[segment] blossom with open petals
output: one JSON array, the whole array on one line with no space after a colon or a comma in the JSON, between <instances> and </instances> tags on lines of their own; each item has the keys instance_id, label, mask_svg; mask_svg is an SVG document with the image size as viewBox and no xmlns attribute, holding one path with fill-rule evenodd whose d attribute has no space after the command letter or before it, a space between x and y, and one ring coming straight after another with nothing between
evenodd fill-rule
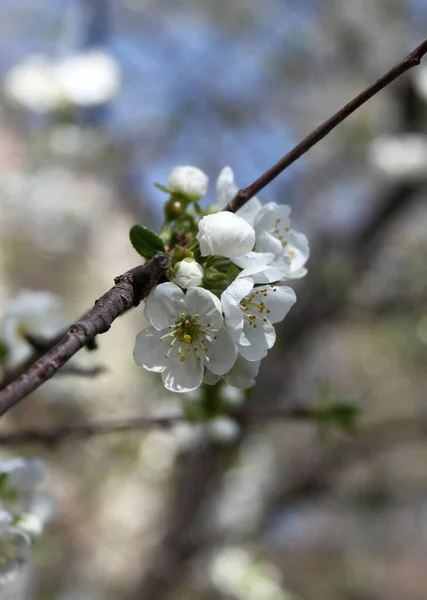
<instances>
[{"instance_id":1,"label":"blossom with open petals","mask_svg":"<svg viewBox=\"0 0 427 600\"><path fill-rule=\"evenodd\" d=\"M0 505L14 515L19 515L25 512L31 512L34 505L38 500L37 497L40 493L39 488L45 476L45 463L39 458L28 459L18 457L11 458L0 463L0 479L2 482L0 488Z\"/></svg>"},{"instance_id":2,"label":"blossom with open petals","mask_svg":"<svg viewBox=\"0 0 427 600\"><path fill-rule=\"evenodd\" d=\"M296 300L295 292L287 286L268 285L255 287L252 279L237 279L221 294L221 302L227 327L231 336L237 345L239 354L248 361L257 361L263 358L274 344L276 336L273 324L282 321Z\"/></svg>"},{"instance_id":3,"label":"blossom with open petals","mask_svg":"<svg viewBox=\"0 0 427 600\"><path fill-rule=\"evenodd\" d=\"M185 294L177 285L169 282L158 285L151 293L146 300L145 313L152 325L139 332L135 342L134 357L137 364L150 371L161 373L164 385L168 390L176 392L187 392L198 388L202 382L205 367L214 374L223 375L232 368L236 360L237 350L223 322L220 301L208 290L198 287L190 288Z\"/></svg>"},{"instance_id":4,"label":"blossom with open petals","mask_svg":"<svg viewBox=\"0 0 427 600\"><path fill-rule=\"evenodd\" d=\"M168 185L171 191L182 195L190 199L198 200L206 195L208 187L208 176L199 168L192 166L179 166L172 169L172 170L168 177Z\"/></svg>"},{"instance_id":5,"label":"blossom with open petals","mask_svg":"<svg viewBox=\"0 0 427 600\"><path fill-rule=\"evenodd\" d=\"M0 583L7 581L17 574L19 570L29 559L31 545L31 541L29 536L12 525L12 516L4 510L0 510Z\"/></svg>"},{"instance_id":6,"label":"blossom with open petals","mask_svg":"<svg viewBox=\"0 0 427 600\"><path fill-rule=\"evenodd\" d=\"M245 204L242 208L237 211L236 215L246 220L248 224L252 226L255 232L256 240L254 250L260 253L274 253L275 259L269 265L286 271L285 278L301 278L308 272L304 266L309 256L309 248L308 241L305 235L292 229L290 225L290 207L272 202L262 205L260 201L254 197ZM234 182L234 175L231 167L225 167L219 174L216 185L218 205L221 209L233 198L238 188Z\"/></svg>"}]
</instances>

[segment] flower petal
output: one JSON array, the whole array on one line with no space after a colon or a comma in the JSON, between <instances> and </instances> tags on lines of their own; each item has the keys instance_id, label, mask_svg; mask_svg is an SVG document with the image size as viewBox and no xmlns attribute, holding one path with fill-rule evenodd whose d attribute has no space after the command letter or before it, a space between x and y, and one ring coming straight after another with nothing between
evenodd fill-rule
<instances>
[{"instance_id":1,"label":"flower petal","mask_svg":"<svg viewBox=\"0 0 427 600\"><path fill-rule=\"evenodd\" d=\"M133 354L136 364L143 367L149 371L160 372L164 370L166 362L165 355L170 349L171 337L169 337L169 329L159 331L155 327L151 326L141 331L136 338ZM159 340L161 336L163 339Z\"/></svg>"},{"instance_id":2,"label":"flower petal","mask_svg":"<svg viewBox=\"0 0 427 600\"><path fill-rule=\"evenodd\" d=\"M189 392L198 388L202 384L204 370L203 361L197 361L195 353L190 352L184 357L177 354L179 353L171 353L166 366L162 374L163 385L170 391L181 393ZM181 362L180 358L185 360Z\"/></svg>"},{"instance_id":3,"label":"flower petal","mask_svg":"<svg viewBox=\"0 0 427 600\"><path fill-rule=\"evenodd\" d=\"M219 209L222 209L232 200L239 189L234 180L234 174L232 170L228 165L220 171L216 184L216 189L217 205ZM253 226L256 217L263 204L255 197L250 200L241 208L235 213Z\"/></svg>"},{"instance_id":4,"label":"flower petal","mask_svg":"<svg viewBox=\"0 0 427 600\"><path fill-rule=\"evenodd\" d=\"M268 319L272 324L277 323L283 320L293 305L296 301L296 296L294 291L292 288L285 286L264 286L256 289L264 293L263 299L266 309L270 311L268 314Z\"/></svg>"},{"instance_id":5,"label":"flower petal","mask_svg":"<svg viewBox=\"0 0 427 600\"><path fill-rule=\"evenodd\" d=\"M280 205L274 202L269 202L261 208L255 220L254 227L257 234L263 231L268 231L275 228L279 219L281 228L289 227L289 217L291 210L289 206L285 205Z\"/></svg>"},{"instance_id":6,"label":"flower petal","mask_svg":"<svg viewBox=\"0 0 427 600\"><path fill-rule=\"evenodd\" d=\"M249 279L237 279L233 282L228 287L221 295L221 303L223 312L224 312L227 328L232 338L237 342L240 338L240 334L243 328L243 324L244 320L242 308L240 306L240 301L253 289L253 280Z\"/></svg>"},{"instance_id":7,"label":"flower petal","mask_svg":"<svg viewBox=\"0 0 427 600\"><path fill-rule=\"evenodd\" d=\"M274 345L276 338L276 334L274 328L269 321L265 322L256 322L257 326L251 325L246 320L245 322L243 334L249 342L250 345L239 344L238 348L239 354L248 360L260 360L267 355L267 350Z\"/></svg>"},{"instance_id":8,"label":"flower petal","mask_svg":"<svg viewBox=\"0 0 427 600\"><path fill-rule=\"evenodd\" d=\"M159 330L167 328L169 324L173 324L177 318L184 309L184 292L176 285L170 282L166 282L156 286L150 293L146 301L145 308L145 314L155 328Z\"/></svg>"},{"instance_id":9,"label":"flower petal","mask_svg":"<svg viewBox=\"0 0 427 600\"><path fill-rule=\"evenodd\" d=\"M220 172L217 179L216 184L216 197L218 208L221 210L232 200L238 190L238 188L234 181L234 175L232 170L229 166L225 166Z\"/></svg>"},{"instance_id":10,"label":"flower petal","mask_svg":"<svg viewBox=\"0 0 427 600\"><path fill-rule=\"evenodd\" d=\"M237 355L237 348L225 327L223 327L215 333L215 339L206 339L206 346L208 351L205 355L206 367L213 373L219 375L223 375L231 369L235 362Z\"/></svg>"},{"instance_id":11,"label":"flower petal","mask_svg":"<svg viewBox=\"0 0 427 600\"><path fill-rule=\"evenodd\" d=\"M309 257L309 245L307 237L302 233L292 230L289 235L288 241L288 245L286 246L285 253L290 259L290 272L288 276L290 278L299 278L305 275L307 271L304 266Z\"/></svg>"},{"instance_id":12,"label":"flower petal","mask_svg":"<svg viewBox=\"0 0 427 600\"><path fill-rule=\"evenodd\" d=\"M234 366L224 377L225 381L230 385L236 388L243 390L247 389L255 385L255 378L258 374L260 365L260 360L249 361L239 355Z\"/></svg>"},{"instance_id":13,"label":"flower petal","mask_svg":"<svg viewBox=\"0 0 427 600\"><path fill-rule=\"evenodd\" d=\"M195 287L188 290L185 297L185 305L187 313L191 315L199 314L199 321L202 326L206 325L208 322L210 325L210 330L214 331L219 329L223 323L221 304L218 298L211 292L203 288Z\"/></svg>"}]
</instances>

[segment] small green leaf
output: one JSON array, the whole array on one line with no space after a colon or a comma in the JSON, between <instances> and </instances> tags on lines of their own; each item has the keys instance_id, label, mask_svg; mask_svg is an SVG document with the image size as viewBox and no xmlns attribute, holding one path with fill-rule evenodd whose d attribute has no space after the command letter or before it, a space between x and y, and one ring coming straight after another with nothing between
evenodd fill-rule
<instances>
[{"instance_id":1,"label":"small green leaf","mask_svg":"<svg viewBox=\"0 0 427 600\"><path fill-rule=\"evenodd\" d=\"M146 259L150 259L158 252L164 252L165 250L164 244L161 238L153 231L140 225L134 225L130 230L129 235L130 241L137 252Z\"/></svg>"},{"instance_id":2,"label":"small green leaf","mask_svg":"<svg viewBox=\"0 0 427 600\"><path fill-rule=\"evenodd\" d=\"M357 430L357 426L361 411L359 406L345 402L336 402L328 405L319 405L311 408L310 412L313 419L322 427L334 427L342 430L347 433L355 434Z\"/></svg>"}]
</instances>

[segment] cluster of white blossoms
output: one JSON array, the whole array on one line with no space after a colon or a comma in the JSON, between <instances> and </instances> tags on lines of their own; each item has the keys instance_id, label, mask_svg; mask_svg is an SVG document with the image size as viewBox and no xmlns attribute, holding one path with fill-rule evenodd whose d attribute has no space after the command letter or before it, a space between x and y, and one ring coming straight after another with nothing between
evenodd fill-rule
<instances>
[{"instance_id":1,"label":"cluster of white blossoms","mask_svg":"<svg viewBox=\"0 0 427 600\"><path fill-rule=\"evenodd\" d=\"M20 567L28 561L33 539L41 534L45 523L52 514L53 506L53 500L51 495L39 489L45 475L45 464L39 459L11 458L0 463L0 583L16 574Z\"/></svg>"},{"instance_id":2,"label":"cluster of white blossoms","mask_svg":"<svg viewBox=\"0 0 427 600\"><path fill-rule=\"evenodd\" d=\"M67 320L61 299L48 291L23 289L4 307L0 325L0 343L2 351L2 362L6 369L11 369L25 361L34 351L28 339L29 335L46 339L50 339L57 335L67 327Z\"/></svg>"},{"instance_id":3,"label":"cluster of white blossoms","mask_svg":"<svg viewBox=\"0 0 427 600\"><path fill-rule=\"evenodd\" d=\"M6 95L16 103L35 112L42 113L49 113L66 108L67 106L90 107L102 105L115 97L120 89L120 66L113 56L101 49L92 49L71 54L63 58L53 59L47 56L30 56L13 67L6 75L3 84Z\"/></svg>"},{"instance_id":4,"label":"cluster of white blossoms","mask_svg":"<svg viewBox=\"0 0 427 600\"><path fill-rule=\"evenodd\" d=\"M307 238L290 227L290 207L270 202L264 205L255 197L236 213L221 211L237 192L232 170L225 166L216 182L217 203L203 214L197 202L207 193L208 177L196 167L176 167L168 178L169 188L158 187L171 193L174 211L170 226L169 242L165 246L173 261L168 282L157 285L148 296L145 306L145 315L150 324L137 335L133 356L137 364L150 371L160 373L165 387L170 391L184 393L197 389L202 383L213 384L223 378L229 385L245 390L254 384L260 362L276 342L274 325L283 320L296 300L295 292L285 282L305 276L309 249ZM186 201L195 203L195 213L187 210ZM176 209L183 199L182 212Z\"/></svg>"}]
</instances>

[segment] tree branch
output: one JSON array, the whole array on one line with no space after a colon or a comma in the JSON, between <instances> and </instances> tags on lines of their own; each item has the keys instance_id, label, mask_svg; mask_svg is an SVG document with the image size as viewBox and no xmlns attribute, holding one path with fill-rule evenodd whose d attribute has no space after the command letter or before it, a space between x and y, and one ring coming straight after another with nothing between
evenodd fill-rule
<instances>
[{"instance_id":1,"label":"tree branch","mask_svg":"<svg viewBox=\"0 0 427 600\"><path fill-rule=\"evenodd\" d=\"M31 444L36 443L47 445L55 445L71 439L84 439L105 434L156 429L167 429L178 423L184 422L188 423L187 419L181 412L167 416L151 417L146 416L94 421L78 424L63 424L40 428L36 427L30 427L9 431L0 431L0 446ZM240 423L253 423L279 419L291 421L308 421L313 420L313 415L305 408L293 407L289 408L274 408L252 412L240 410L233 412L230 416Z\"/></svg>"},{"instance_id":2,"label":"tree branch","mask_svg":"<svg viewBox=\"0 0 427 600\"><path fill-rule=\"evenodd\" d=\"M274 165L247 187L238 191L230 203L226 206L224 210L235 212L276 178L280 174L321 140L343 121L371 98L407 71L420 64L422 58L427 52L427 38L399 63L353 99L326 121L312 132Z\"/></svg>"},{"instance_id":3,"label":"tree branch","mask_svg":"<svg viewBox=\"0 0 427 600\"><path fill-rule=\"evenodd\" d=\"M96 335L106 332L116 318L140 302L149 292L153 286L162 280L170 264L170 258L160 253L145 265L139 266L116 278L116 285L99 300L91 311L80 321L72 326L61 340L43 356L30 366L28 370L0 391L0 416L50 378L79 350L84 346L92 346ZM283 171L322 139L340 123L373 96L408 70L419 64L422 58L427 52L427 38L397 65L347 104L339 111L310 134L277 163L246 188L238 191L232 201L224 209L235 212Z\"/></svg>"},{"instance_id":4,"label":"tree branch","mask_svg":"<svg viewBox=\"0 0 427 600\"><path fill-rule=\"evenodd\" d=\"M79 350L86 345L93 343L95 336L104 333L108 330L115 319L133 307L137 306L153 287L163 279L170 264L170 258L163 254L158 254L145 264L138 266L115 278L115 286L96 301L94 307L78 322L70 326L69 330L61 340L50 350L30 367L27 371L4 388L0 393L0 415L2 415L26 396L32 392L49 379Z\"/></svg>"}]
</instances>

